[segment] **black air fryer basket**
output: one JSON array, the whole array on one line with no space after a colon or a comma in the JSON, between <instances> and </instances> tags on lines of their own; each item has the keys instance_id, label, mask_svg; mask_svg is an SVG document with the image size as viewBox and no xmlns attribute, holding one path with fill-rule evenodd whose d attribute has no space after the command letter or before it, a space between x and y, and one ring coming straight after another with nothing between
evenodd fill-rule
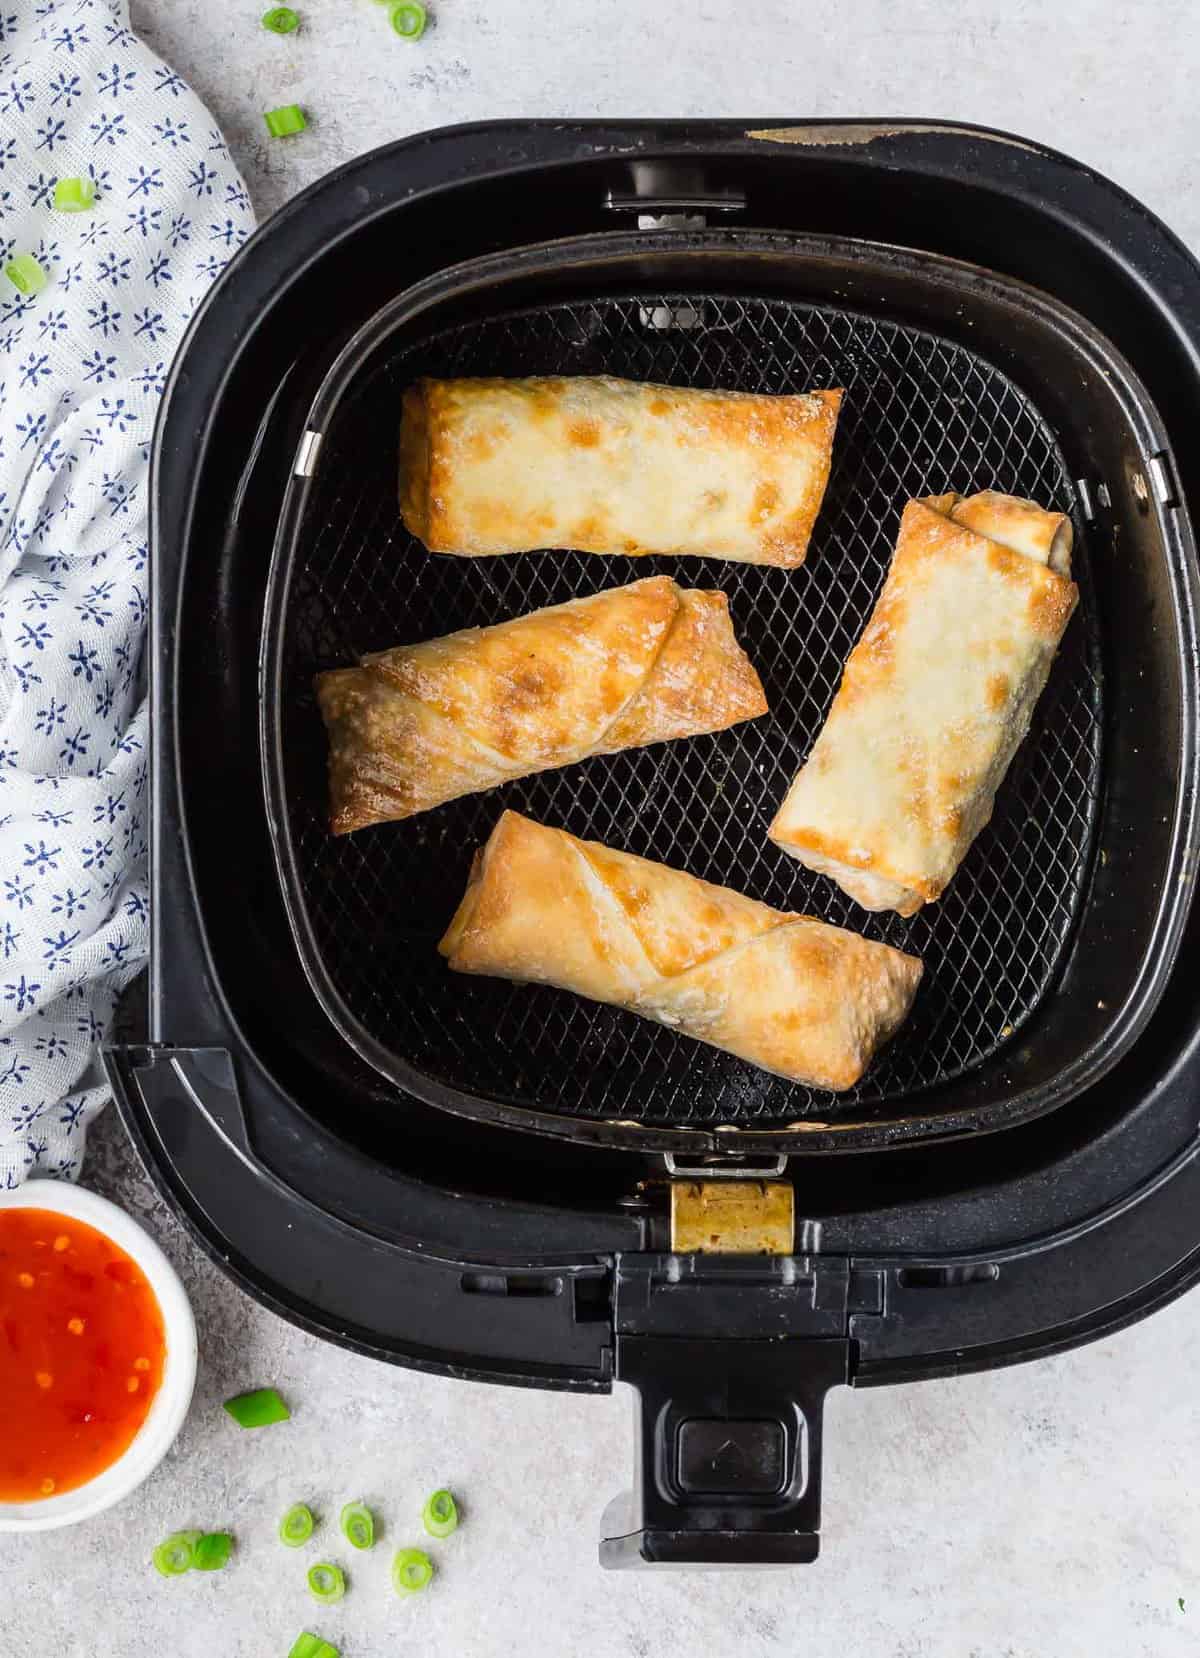
<instances>
[{"instance_id":1,"label":"black air fryer basket","mask_svg":"<svg viewBox=\"0 0 1200 1658\"><path fill-rule=\"evenodd\" d=\"M606 1524L606 1563L805 1560L818 1548L821 1407L826 1390L998 1364L1083 1340L1137 1316L1191 1281L1200 1259L1192 903L1197 843L1196 463L1180 439L1200 414L1200 271L1166 230L1111 185L1063 158L1001 135L932 125L501 124L435 133L368 156L308 192L254 238L197 318L175 371L158 437L154 530L155 927L150 1041L107 1056L126 1118L156 1179L213 1254L255 1294L303 1324L381 1357L487 1379L600 1390L628 1380L641 1396L642 1452L634 1498ZM905 499L984 487L1029 496L1072 513L1081 603L996 810L943 901L913 919L867 915L766 841L768 820L814 737L884 577ZM402 529L395 500L399 394L417 374L595 374L762 391L846 387L829 491L804 571L548 553L482 561L433 558ZM797 1088L632 1016L551 990L450 976L435 949L480 844L505 806L916 951L928 969L912 1020L855 1091L838 1096ZM660 570L729 593L735 624L763 678L773 716L714 736L593 761L344 838L329 836L314 674L372 649L492 622ZM674 1251L672 1211L734 1176L747 1201L790 1200L796 1241L780 1255Z\"/></svg>"}]
</instances>

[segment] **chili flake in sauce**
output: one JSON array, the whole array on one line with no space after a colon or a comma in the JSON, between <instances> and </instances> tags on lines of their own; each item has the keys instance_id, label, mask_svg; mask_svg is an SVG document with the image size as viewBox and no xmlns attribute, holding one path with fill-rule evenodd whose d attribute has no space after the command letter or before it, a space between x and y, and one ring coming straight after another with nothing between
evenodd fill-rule
<instances>
[{"instance_id":1,"label":"chili flake in sauce","mask_svg":"<svg viewBox=\"0 0 1200 1658\"><path fill-rule=\"evenodd\" d=\"M126 1450L145 1420L162 1380L165 1346L161 1309L140 1268L123 1250L96 1229L53 1212L28 1208L0 1208L0 1471L0 1501L21 1502L75 1489L104 1471Z\"/></svg>"}]
</instances>

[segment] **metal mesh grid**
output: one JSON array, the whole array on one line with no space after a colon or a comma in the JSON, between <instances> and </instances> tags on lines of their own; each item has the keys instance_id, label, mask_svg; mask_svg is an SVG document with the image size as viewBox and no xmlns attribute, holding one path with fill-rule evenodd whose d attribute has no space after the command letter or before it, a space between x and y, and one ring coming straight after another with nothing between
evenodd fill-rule
<instances>
[{"instance_id":1,"label":"metal mesh grid","mask_svg":"<svg viewBox=\"0 0 1200 1658\"><path fill-rule=\"evenodd\" d=\"M349 1010L378 1042L441 1084L557 1114L665 1124L751 1124L885 1112L888 1103L972 1069L1012 1036L1054 982L1083 892L1099 789L1102 686L1085 549L1076 538L1082 602L996 809L943 900L912 919L866 915L825 878L810 873L767 841L766 826L815 736L884 578L904 501L913 495L992 487L1063 507L1073 496L1054 438L1028 400L999 372L959 345L890 322L796 302L673 294L608 297L486 317L405 346L351 389L332 421L299 537L284 645L283 736L297 879L327 971ZM418 374L597 374L776 393L837 384L846 388L829 491L806 565L800 573L705 560L609 559L563 551L477 561L431 556L404 531L397 512L396 443L401 388ZM783 908L809 912L919 954L928 969L912 1019L856 1089L838 1096L794 1086L631 1014L548 989L451 975L434 948L462 893L472 855L506 805L589 838L679 866ZM334 839L326 830L325 743L311 688L313 673L367 651L502 619L658 572L728 592L736 629L762 676L772 714L721 734L603 758L506 785L409 820Z\"/></svg>"}]
</instances>

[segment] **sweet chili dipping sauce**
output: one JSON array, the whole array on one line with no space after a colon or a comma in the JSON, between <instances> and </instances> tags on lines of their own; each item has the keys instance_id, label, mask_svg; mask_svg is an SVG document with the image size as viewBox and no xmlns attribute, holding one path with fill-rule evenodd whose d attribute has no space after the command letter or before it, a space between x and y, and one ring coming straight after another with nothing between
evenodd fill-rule
<instances>
[{"instance_id":1,"label":"sweet chili dipping sauce","mask_svg":"<svg viewBox=\"0 0 1200 1658\"><path fill-rule=\"evenodd\" d=\"M125 1451L144 1421L162 1380L165 1351L162 1317L156 1298L140 1269L126 1253L96 1229L47 1210L0 1207L0 1502L22 1502L77 1488L105 1470Z\"/></svg>"}]
</instances>

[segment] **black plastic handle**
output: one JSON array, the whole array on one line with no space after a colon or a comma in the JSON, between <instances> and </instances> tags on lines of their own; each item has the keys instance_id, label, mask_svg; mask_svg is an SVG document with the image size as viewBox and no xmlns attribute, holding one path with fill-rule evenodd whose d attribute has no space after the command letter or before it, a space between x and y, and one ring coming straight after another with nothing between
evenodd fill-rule
<instances>
[{"instance_id":1,"label":"black plastic handle","mask_svg":"<svg viewBox=\"0 0 1200 1658\"><path fill-rule=\"evenodd\" d=\"M660 1565L694 1566L799 1564L814 1561L819 1551L822 1416L828 1389L848 1379L848 1341L841 1339L694 1339L627 1335L617 1341L616 1376L637 1390L639 1426L637 1481L633 1494L609 1506L600 1551L601 1564L614 1570Z\"/></svg>"}]
</instances>

